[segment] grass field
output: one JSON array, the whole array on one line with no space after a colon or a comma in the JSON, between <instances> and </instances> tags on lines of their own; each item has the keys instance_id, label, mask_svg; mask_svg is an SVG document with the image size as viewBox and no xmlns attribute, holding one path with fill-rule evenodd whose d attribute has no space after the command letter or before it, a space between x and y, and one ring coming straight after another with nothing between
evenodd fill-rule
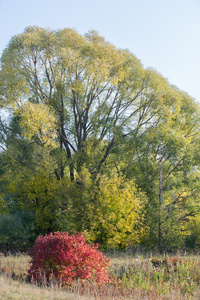
<instances>
[{"instance_id":1,"label":"grass field","mask_svg":"<svg viewBox=\"0 0 200 300\"><path fill-rule=\"evenodd\" d=\"M192 299L200 299L200 257L198 256L155 257L151 258L139 257L124 253L116 253L108 256L111 258L110 273L112 277L112 282L108 285L99 287L95 286L90 283L81 284L76 282L71 286L67 288L61 288L58 284L54 283L50 285L44 284L39 286L33 283L27 282L26 277L29 266L30 257L26 255L10 256L0 255L0 299L52 299L65 299L74 300L78 299L82 300L89 299L153 299L183 299L187 300Z\"/></svg>"}]
</instances>

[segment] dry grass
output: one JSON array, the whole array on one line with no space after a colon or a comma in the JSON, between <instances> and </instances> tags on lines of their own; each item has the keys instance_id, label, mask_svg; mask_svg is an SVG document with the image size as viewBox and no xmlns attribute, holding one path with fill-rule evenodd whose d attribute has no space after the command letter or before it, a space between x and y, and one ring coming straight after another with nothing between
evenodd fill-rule
<instances>
[{"instance_id":1,"label":"dry grass","mask_svg":"<svg viewBox=\"0 0 200 300\"><path fill-rule=\"evenodd\" d=\"M159 267L154 267L150 259L146 258L138 257L124 253L114 255L109 255L111 259L110 273L113 277L112 283L105 286L98 287L89 283L85 284L75 283L66 289L62 288L57 284L38 286L35 284L27 282L26 277L29 266L30 257L26 255L12 256L0 256L0 299L64 299L75 300L79 299L83 300L90 299L129 299L154 300L158 299L173 300L175 299L180 300L200 299L200 260L199 256L187 257L181 257L182 263L177 265L177 271L170 267L166 269L165 264L160 264ZM162 258L157 259L162 261Z\"/></svg>"},{"instance_id":2,"label":"dry grass","mask_svg":"<svg viewBox=\"0 0 200 300\"><path fill-rule=\"evenodd\" d=\"M28 299L26 300L60 299L75 300L79 299L82 300L86 300L90 298L72 292L61 289L58 285L53 285L50 287L46 285L42 286L38 286L35 284L31 284L26 282L26 277L29 266L30 257L27 255L11 256L13 255L5 256L1 255L0 258L0 299L16 299L23 300Z\"/></svg>"},{"instance_id":3,"label":"dry grass","mask_svg":"<svg viewBox=\"0 0 200 300\"><path fill-rule=\"evenodd\" d=\"M5 276L0 276L0 299L14 299L25 300L25 299L29 300L58 299L67 299L72 300L83 299L87 299L85 298L81 298L74 294L60 290L54 287L53 288L37 287L37 286L18 281Z\"/></svg>"}]
</instances>

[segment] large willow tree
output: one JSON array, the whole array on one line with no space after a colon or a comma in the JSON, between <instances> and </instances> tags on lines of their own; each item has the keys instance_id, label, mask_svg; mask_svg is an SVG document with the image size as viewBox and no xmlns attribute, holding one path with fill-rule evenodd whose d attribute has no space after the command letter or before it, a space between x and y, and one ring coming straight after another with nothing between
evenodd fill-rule
<instances>
[{"instance_id":1,"label":"large willow tree","mask_svg":"<svg viewBox=\"0 0 200 300\"><path fill-rule=\"evenodd\" d=\"M136 132L158 121L161 113L165 115L165 109L174 99L167 82L161 76L150 70L144 70L139 60L127 50L119 50L99 36L96 32L92 31L84 36L79 35L76 31L69 29L54 31L36 27L28 27L24 33L13 37L4 52L1 61L0 87L1 93L1 105L5 108L11 108L20 118L20 124L23 136L44 146L55 147L59 150L55 172L57 179L62 178L66 172L66 163L69 170L69 175L72 181L76 173L80 172L83 163L85 163L95 178L102 168L114 146L130 133Z\"/></svg>"}]
</instances>

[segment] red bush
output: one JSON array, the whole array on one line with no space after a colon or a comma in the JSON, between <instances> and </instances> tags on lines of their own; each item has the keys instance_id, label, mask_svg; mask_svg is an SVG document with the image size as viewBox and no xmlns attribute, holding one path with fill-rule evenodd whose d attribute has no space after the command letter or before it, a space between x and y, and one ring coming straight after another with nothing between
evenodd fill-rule
<instances>
[{"instance_id":1,"label":"red bush","mask_svg":"<svg viewBox=\"0 0 200 300\"><path fill-rule=\"evenodd\" d=\"M77 279L83 280L88 279L93 280L97 283L105 283L109 281L108 270L110 260L104 256L105 255L98 250L99 245L90 245L86 243L86 239L83 237L82 233L70 236L66 233L62 232L56 232L56 233L43 236L39 236L32 248L28 251L32 259L30 268L28 272L33 279L41 282L45 277L48 282L53 276L58 280L61 280L63 284L68 284Z\"/></svg>"}]
</instances>

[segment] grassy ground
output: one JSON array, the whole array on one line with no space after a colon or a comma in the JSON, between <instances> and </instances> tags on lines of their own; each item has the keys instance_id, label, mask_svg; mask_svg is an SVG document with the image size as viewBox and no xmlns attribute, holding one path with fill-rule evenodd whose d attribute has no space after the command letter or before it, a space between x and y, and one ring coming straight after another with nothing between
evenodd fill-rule
<instances>
[{"instance_id":1,"label":"grassy ground","mask_svg":"<svg viewBox=\"0 0 200 300\"><path fill-rule=\"evenodd\" d=\"M124 253L117 254L109 255L111 258L110 273L113 279L111 284L105 286L99 287L89 284L83 286L77 283L67 289L63 289L55 284L48 286L45 284L41 286L26 282L26 276L29 265L30 257L25 255L13 256L0 256L0 299L66 299L73 300L80 299L80 300L91 299L150 299L154 300L159 299L182 299L186 300L193 299L200 299L200 256L171 258L167 257L145 258L128 255Z\"/></svg>"}]
</instances>

